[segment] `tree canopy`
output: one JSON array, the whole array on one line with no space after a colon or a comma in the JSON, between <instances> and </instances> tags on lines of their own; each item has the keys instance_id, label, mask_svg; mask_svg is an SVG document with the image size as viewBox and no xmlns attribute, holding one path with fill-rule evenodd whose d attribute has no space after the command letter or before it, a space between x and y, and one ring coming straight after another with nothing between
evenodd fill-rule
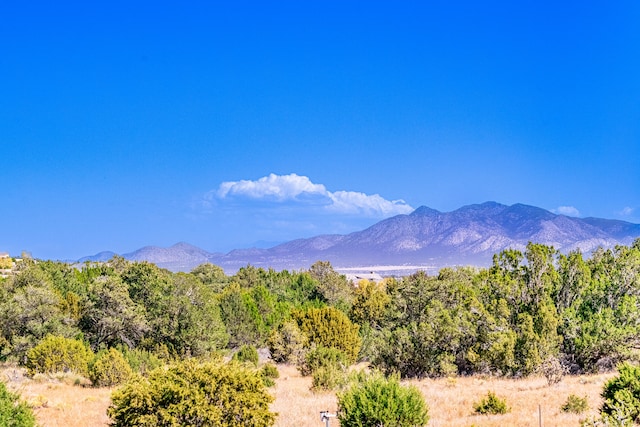
<instances>
[{"instance_id":1,"label":"tree canopy","mask_svg":"<svg viewBox=\"0 0 640 427\"><path fill-rule=\"evenodd\" d=\"M247 266L229 277L218 267L207 263L188 273L173 273L146 262L130 262L118 256L105 263L86 263L80 266L57 262L28 259L18 265L11 276L0 280L0 358L24 363L27 353L48 336L84 341L95 353L117 347L134 366L153 366L160 360L190 357L213 358L219 351L247 346L270 347L277 361L298 361L316 347L334 347L347 354L350 361L365 360L386 373L397 373L404 377L440 376L478 373L521 377L538 371L546 361L557 360L570 372L589 372L613 369L619 362L638 359L640 344L640 238L631 245L594 251L588 258L578 251L563 254L548 246L530 243L523 252L511 249L495 254L490 268L444 268L435 276L420 271L405 277L387 278L381 283L368 282L350 283L326 261L315 262L308 271L277 271Z\"/></svg>"}]
</instances>

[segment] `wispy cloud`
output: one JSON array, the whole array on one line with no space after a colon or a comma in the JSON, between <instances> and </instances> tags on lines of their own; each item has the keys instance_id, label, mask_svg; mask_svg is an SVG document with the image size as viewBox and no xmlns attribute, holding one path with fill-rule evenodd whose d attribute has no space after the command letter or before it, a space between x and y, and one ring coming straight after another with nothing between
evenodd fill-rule
<instances>
[{"instance_id":1,"label":"wispy cloud","mask_svg":"<svg viewBox=\"0 0 640 427\"><path fill-rule=\"evenodd\" d=\"M622 216L631 216L634 212L634 208L629 207L625 207L619 212L617 213Z\"/></svg>"},{"instance_id":2,"label":"wispy cloud","mask_svg":"<svg viewBox=\"0 0 640 427\"><path fill-rule=\"evenodd\" d=\"M399 214L411 213L414 209L402 200L396 200L390 201L385 199L377 194L369 195L360 192L346 191L338 191L333 193L328 192L328 196L332 199L332 203L325 208L329 210L344 213L364 213L375 216L379 215L384 216L389 216Z\"/></svg>"},{"instance_id":3,"label":"wispy cloud","mask_svg":"<svg viewBox=\"0 0 640 427\"><path fill-rule=\"evenodd\" d=\"M313 183L308 177L295 174L283 175L270 174L257 180L245 180L224 182L215 190L209 193L206 197L210 202L212 198L222 201L226 199L244 199L259 201L306 205L312 204L329 213L363 215L373 217L386 217L398 214L405 214L414 211L412 207L402 200L388 200L377 194L369 195L361 192L347 191L328 191L324 185Z\"/></svg>"},{"instance_id":4,"label":"wispy cloud","mask_svg":"<svg viewBox=\"0 0 640 427\"><path fill-rule=\"evenodd\" d=\"M580 213L578 209L572 206L559 206L558 208L551 210L555 213L568 216L576 217L580 216Z\"/></svg>"}]
</instances>

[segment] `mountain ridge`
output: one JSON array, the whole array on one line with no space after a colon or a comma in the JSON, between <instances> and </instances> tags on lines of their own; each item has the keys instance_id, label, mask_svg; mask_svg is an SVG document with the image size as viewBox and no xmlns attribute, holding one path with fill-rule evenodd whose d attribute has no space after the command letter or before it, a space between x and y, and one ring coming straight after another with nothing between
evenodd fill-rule
<instances>
[{"instance_id":1,"label":"mountain ridge","mask_svg":"<svg viewBox=\"0 0 640 427\"><path fill-rule=\"evenodd\" d=\"M384 219L367 228L344 235L329 234L294 240L265 249L255 248L235 249L227 253L211 253L184 242L165 248L147 246L123 255L127 259L135 261L149 261L174 271L187 271L206 261L220 266L229 274L249 264L259 267L291 270L306 269L318 260L329 260L336 269L378 266L411 266L436 270L445 266L462 265L473 265L481 267L489 265L494 254L508 248L523 250L529 241L550 245L564 253L578 249L586 253L600 247L609 248L619 245L628 245L640 236L640 225L618 220L595 218L579 218L556 214L542 208L518 203L510 206L492 201L464 206L451 212L442 212L422 205L412 212ZM92 257L84 257L82 261L104 261L107 251Z\"/></svg>"}]
</instances>

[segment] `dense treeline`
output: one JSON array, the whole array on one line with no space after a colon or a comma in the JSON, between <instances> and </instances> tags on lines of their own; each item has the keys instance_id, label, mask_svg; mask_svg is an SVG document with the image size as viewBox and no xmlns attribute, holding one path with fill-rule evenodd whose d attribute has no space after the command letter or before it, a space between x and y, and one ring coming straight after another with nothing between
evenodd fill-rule
<instances>
[{"instance_id":1,"label":"dense treeline","mask_svg":"<svg viewBox=\"0 0 640 427\"><path fill-rule=\"evenodd\" d=\"M640 238L631 245L596 251L586 259L579 251L561 255L551 247L530 243L524 252L507 250L495 255L490 269L446 268L433 277L421 272L402 278L352 284L325 262L318 262L305 272L274 271L248 266L227 277L221 268L207 263L188 273L172 273L147 262L130 262L118 257L104 263L87 263L79 267L59 262L23 260L12 276L0 280L0 359L26 363L28 352L49 335L82 340L96 353L115 347L124 353L150 354L165 360L192 357L209 358L218 353L248 345L270 348L275 360L302 363L305 355L319 347L339 349L348 361L366 360L383 371L413 377L479 373L510 376L530 375L550 360L556 360L573 373L611 369L621 360L636 359L640 342Z\"/></svg>"},{"instance_id":2,"label":"dense treeline","mask_svg":"<svg viewBox=\"0 0 640 427\"><path fill-rule=\"evenodd\" d=\"M534 373L546 360L557 359L571 372L588 372L613 368L619 361L636 357L640 334L640 239L630 247L618 247L613 250L598 250L586 261L578 251L563 256L547 246L529 243L524 254L515 250L507 250L494 256L492 268L479 271L467 269L443 269L436 278L420 273L388 284L386 292L391 298L382 324L371 332L373 362L387 371L398 371L407 376L414 376L482 373L519 376Z\"/></svg>"}]
</instances>

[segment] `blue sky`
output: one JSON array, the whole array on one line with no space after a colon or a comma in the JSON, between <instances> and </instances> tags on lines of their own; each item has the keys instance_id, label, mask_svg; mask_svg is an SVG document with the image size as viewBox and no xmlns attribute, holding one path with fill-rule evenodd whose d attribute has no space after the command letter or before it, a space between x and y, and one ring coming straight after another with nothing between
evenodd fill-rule
<instances>
[{"instance_id":1,"label":"blue sky","mask_svg":"<svg viewBox=\"0 0 640 427\"><path fill-rule=\"evenodd\" d=\"M4 2L0 7L0 176L2 180L0 250L18 254L25 249L38 258L73 259L107 250L125 253L146 245L168 246L182 240L215 252L325 233L344 233L364 228L386 217L424 205L443 211L490 200L506 204L525 203L576 216L594 216L640 223L640 4L636 1L602 2L444 2L225 2L33 2Z\"/></svg>"}]
</instances>

